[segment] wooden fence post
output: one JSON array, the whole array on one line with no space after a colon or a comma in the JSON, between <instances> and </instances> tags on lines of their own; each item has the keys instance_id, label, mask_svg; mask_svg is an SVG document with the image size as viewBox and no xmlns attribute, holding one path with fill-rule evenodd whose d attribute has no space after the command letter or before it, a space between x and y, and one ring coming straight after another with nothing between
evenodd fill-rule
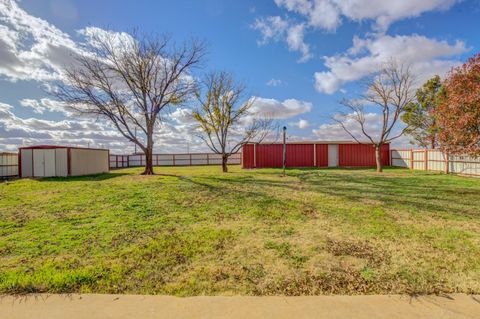
<instances>
[{"instance_id":1,"label":"wooden fence post","mask_svg":"<svg viewBox=\"0 0 480 319\"><path fill-rule=\"evenodd\" d=\"M424 167L425 171L428 171L428 151L426 148L424 151Z\"/></svg>"},{"instance_id":2,"label":"wooden fence post","mask_svg":"<svg viewBox=\"0 0 480 319\"><path fill-rule=\"evenodd\" d=\"M444 153L445 161L445 173L448 174L449 172L449 157L448 152L446 152Z\"/></svg>"},{"instance_id":3,"label":"wooden fence post","mask_svg":"<svg viewBox=\"0 0 480 319\"><path fill-rule=\"evenodd\" d=\"M210 165L209 160L209 155L207 152L207 165Z\"/></svg>"},{"instance_id":4,"label":"wooden fence post","mask_svg":"<svg viewBox=\"0 0 480 319\"><path fill-rule=\"evenodd\" d=\"M175 154L172 154L173 158L173 166L176 166L175 161Z\"/></svg>"}]
</instances>

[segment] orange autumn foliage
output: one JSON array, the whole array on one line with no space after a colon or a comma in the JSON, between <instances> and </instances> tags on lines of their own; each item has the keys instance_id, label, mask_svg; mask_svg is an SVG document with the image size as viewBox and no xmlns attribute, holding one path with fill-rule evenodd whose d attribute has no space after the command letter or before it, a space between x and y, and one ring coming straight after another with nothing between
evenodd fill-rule
<instances>
[{"instance_id":1,"label":"orange autumn foliage","mask_svg":"<svg viewBox=\"0 0 480 319\"><path fill-rule=\"evenodd\" d=\"M480 54L476 54L465 63L451 70L446 79L444 85L446 93L440 104L435 111L436 122L439 129L439 134L438 138L442 148L452 154L464 154L474 156L480 156Z\"/></svg>"}]
</instances>

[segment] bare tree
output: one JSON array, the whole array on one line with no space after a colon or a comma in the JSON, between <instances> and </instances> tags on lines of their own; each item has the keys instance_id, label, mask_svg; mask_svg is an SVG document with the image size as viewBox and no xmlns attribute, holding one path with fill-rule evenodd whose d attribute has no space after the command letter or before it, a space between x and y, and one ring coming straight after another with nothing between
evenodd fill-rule
<instances>
[{"instance_id":1,"label":"bare tree","mask_svg":"<svg viewBox=\"0 0 480 319\"><path fill-rule=\"evenodd\" d=\"M273 122L268 116L260 116L253 112L254 99L245 96L245 87L243 84L236 82L231 74L224 72L213 72L206 76L202 83L202 87L197 93L197 98L200 105L192 114L194 119L198 122L198 126L201 132L200 136L212 152L222 155L222 169L224 173L228 171L227 163L230 156L238 152L242 146L244 144L254 140L258 142L262 141L267 135L271 131Z\"/></svg>"},{"instance_id":2,"label":"bare tree","mask_svg":"<svg viewBox=\"0 0 480 319\"><path fill-rule=\"evenodd\" d=\"M66 80L57 89L55 96L69 107L82 114L92 115L109 120L122 136L139 147L146 156L144 175L153 175L153 159L154 133L160 121L160 115L168 106L181 104L192 98L196 87L190 73L201 61L205 52L203 44L193 40L180 46L175 45L167 36L155 36L151 37L110 33L92 35L91 44L84 53L76 58L76 65L67 66L64 71ZM137 128L144 138L135 136L135 128Z\"/></svg>"},{"instance_id":3,"label":"bare tree","mask_svg":"<svg viewBox=\"0 0 480 319\"><path fill-rule=\"evenodd\" d=\"M414 84L414 78L409 65L400 64L393 60L383 66L379 72L366 82L366 92L357 99L344 100L340 103L347 109L347 113L337 114L334 119L353 139L359 143L364 143L365 139L375 147L375 152L377 172L382 172L382 162L381 151L382 145L388 143L404 134L409 126L403 128L400 132L395 130L398 121L404 111L405 107L415 99ZM380 130L376 132L369 132L367 128L366 113L366 108L377 108L381 117ZM347 126L347 122L353 122L360 129L360 133L354 133L352 129Z\"/></svg>"}]
</instances>

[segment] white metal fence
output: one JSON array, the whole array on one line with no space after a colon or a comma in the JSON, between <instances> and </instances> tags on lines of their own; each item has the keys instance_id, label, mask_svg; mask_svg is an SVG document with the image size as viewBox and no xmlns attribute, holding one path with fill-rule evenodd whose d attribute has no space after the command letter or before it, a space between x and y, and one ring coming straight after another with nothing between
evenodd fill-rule
<instances>
[{"instance_id":1,"label":"white metal fence","mask_svg":"<svg viewBox=\"0 0 480 319\"><path fill-rule=\"evenodd\" d=\"M221 155L210 153L191 153L187 154L153 154L153 166L184 166L207 165L218 165L222 163ZM136 167L145 165L145 155L137 154L133 155L110 155L110 168ZM241 154L237 153L230 156L228 160L228 164L241 164Z\"/></svg>"},{"instance_id":2,"label":"white metal fence","mask_svg":"<svg viewBox=\"0 0 480 319\"><path fill-rule=\"evenodd\" d=\"M446 156L441 150L409 149L395 150L391 150L391 165L395 166L408 168L416 170L441 171L448 173L476 176L480 176L480 158L474 158L467 156L450 155Z\"/></svg>"},{"instance_id":3,"label":"white metal fence","mask_svg":"<svg viewBox=\"0 0 480 319\"><path fill-rule=\"evenodd\" d=\"M0 153L0 178L5 178L18 176L18 154L14 153Z\"/></svg>"}]
</instances>

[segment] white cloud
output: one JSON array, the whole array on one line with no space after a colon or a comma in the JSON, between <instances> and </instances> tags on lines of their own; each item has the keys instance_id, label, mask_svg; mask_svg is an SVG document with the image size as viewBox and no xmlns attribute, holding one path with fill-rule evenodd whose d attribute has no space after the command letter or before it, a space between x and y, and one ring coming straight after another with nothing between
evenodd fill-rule
<instances>
[{"instance_id":1,"label":"white cloud","mask_svg":"<svg viewBox=\"0 0 480 319\"><path fill-rule=\"evenodd\" d=\"M275 0L276 6L285 8L287 11L296 13L305 18L309 26L326 30L333 31L341 25L343 17L352 21L358 22L368 20L373 21L375 30L382 31L386 31L393 22L409 18L416 17L426 12L438 10L446 10L461 0L424 0L420 1L416 0L389 1L379 0L351 0L347 1L343 0Z\"/></svg>"},{"instance_id":2,"label":"white cloud","mask_svg":"<svg viewBox=\"0 0 480 319\"><path fill-rule=\"evenodd\" d=\"M252 27L260 32L262 36L262 39L258 41L259 46L267 43L272 40L277 41L281 40L289 26L288 22L279 16L272 16L265 18L257 18Z\"/></svg>"},{"instance_id":3,"label":"white cloud","mask_svg":"<svg viewBox=\"0 0 480 319\"><path fill-rule=\"evenodd\" d=\"M327 124L322 124L316 129L312 130L313 135L319 139L325 141L352 141L352 138L339 123L325 123ZM372 113L365 113L365 130L374 140L378 140L382 129L383 118L380 114ZM361 131L361 127L356 121L352 119L352 114L347 114L343 116L336 115L337 120L342 120L345 127L359 140L363 142L370 142ZM408 137L402 136L392 141L392 145L396 146L396 147L408 145ZM397 126L390 136L395 136L403 129L403 125L400 121Z\"/></svg>"},{"instance_id":4,"label":"white cloud","mask_svg":"<svg viewBox=\"0 0 480 319\"><path fill-rule=\"evenodd\" d=\"M283 81L279 79L275 79L273 78L269 80L266 84L268 86L272 86L274 87L282 85Z\"/></svg>"},{"instance_id":5,"label":"white cloud","mask_svg":"<svg viewBox=\"0 0 480 319\"><path fill-rule=\"evenodd\" d=\"M42 98L38 100L34 99L24 99L20 100L20 105L25 107L30 108L36 113L40 114L44 114L45 111L52 112L57 112L62 114L68 117L74 116L76 114L74 112L65 106L62 102L48 98Z\"/></svg>"},{"instance_id":6,"label":"white cloud","mask_svg":"<svg viewBox=\"0 0 480 319\"><path fill-rule=\"evenodd\" d=\"M63 65L72 61L74 56L80 49L69 36L44 20L30 15L25 11L19 7L18 3L12 0L0 0L0 74L12 81L23 80L48 81L56 80L60 78L60 70Z\"/></svg>"},{"instance_id":7,"label":"white cloud","mask_svg":"<svg viewBox=\"0 0 480 319\"><path fill-rule=\"evenodd\" d=\"M251 111L257 114L261 115L265 115L273 118L274 119L287 119L300 114L306 113L311 111L312 107L312 103L293 99L287 99L283 101L279 101L275 99L270 99L266 98L256 97L253 105Z\"/></svg>"},{"instance_id":8,"label":"white cloud","mask_svg":"<svg viewBox=\"0 0 480 319\"><path fill-rule=\"evenodd\" d=\"M32 108L35 113L43 114L46 108L41 105L37 100L33 99L23 99L19 101L22 106Z\"/></svg>"},{"instance_id":9,"label":"white cloud","mask_svg":"<svg viewBox=\"0 0 480 319\"><path fill-rule=\"evenodd\" d=\"M287 31L287 35L286 39L288 46L291 51L298 51L302 53L302 57L297 62L305 62L312 58L312 54L310 53L310 49L309 45L304 42L304 24L298 24L290 27Z\"/></svg>"},{"instance_id":10,"label":"white cloud","mask_svg":"<svg viewBox=\"0 0 480 319\"><path fill-rule=\"evenodd\" d=\"M393 57L399 61L411 65L413 73L419 76L419 82L437 74L443 76L450 68L461 62L450 57L469 51L461 40L452 44L418 35L404 36L396 36L382 35L377 37L362 39L355 36L353 45L346 53L325 57L325 65L329 70L314 73L316 91L330 94L335 92L345 83L358 80L380 69L382 65Z\"/></svg>"},{"instance_id":11,"label":"white cloud","mask_svg":"<svg viewBox=\"0 0 480 319\"><path fill-rule=\"evenodd\" d=\"M85 121L65 120L57 121L34 118L20 118L13 113L13 107L4 103L0 103L0 141L1 149L9 150L13 150L22 145L44 144L85 146L89 145L93 147L108 147L115 151L121 151L122 153L129 149L129 145L125 141L119 134L106 123Z\"/></svg>"},{"instance_id":12,"label":"white cloud","mask_svg":"<svg viewBox=\"0 0 480 319\"><path fill-rule=\"evenodd\" d=\"M56 82L62 79L62 70L65 65L75 63L75 54L89 54L83 51L83 45L95 45L94 36L115 35L118 39L131 40L131 36L126 33L118 33L94 27L88 27L77 32L83 42L76 42L71 37L43 19L32 16L22 9L17 2L10 0L0 0L0 79L12 81L35 81L52 91ZM5 103L0 103L0 150L14 150L21 145L44 144L54 144L99 147L108 147L115 153L125 154L133 151L133 145L117 132L110 123L99 118L78 120L73 112L66 108L61 102L48 98L31 99L19 96L19 105L29 108L40 117L20 117L15 114L15 108ZM192 133L193 123L189 122L186 109L177 109L163 118L157 132L154 150L160 152L185 151L181 146L191 142L191 151L206 151L205 147ZM61 120L48 120L50 112L60 113L55 116Z\"/></svg>"},{"instance_id":13,"label":"white cloud","mask_svg":"<svg viewBox=\"0 0 480 319\"><path fill-rule=\"evenodd\" d=\"M317 27L328 30L335 30L341 23L340 13L338 8L334 1L328 1L293 0L274 0L277 6L286 8L289 11L294 12L306 17L309 25L315 27Z\"/></svg>"},{"instance_id":14,"label":"white cloud","mask_svg":"<svg viewBox=\"0 0 480 319\"><path fill-rule=\"evenodd\" d=\"M300 129L305 129L309 127L310 127L310 125L309 121L302 119L301 119L297 122L292 122L288 123L289 125L297 127Z\"/></svg>"},{"instance_id":15,"label":"white cloud","mask_svg":"<svg viewBox=\"0 0 480 319\"><path fill-rule=\"evenodd\" d=\"M289 51L298 51L303 55L297 62L305 62L312 58L309 45L304 42L304 35L305 27L303 23L299 24L295 24L278 16L270 16L265 18L258 18L251 27L254 29L260 31L262 38L258 42L259 45L263 45L272 41L276 42L283 41L287 44Z\"/></svg>"},{"instance_id":16,"label":"white cloud","mask_svg":"<svg viewBox=\"0 0 480 319\"><path fill-rule=\"evenodd\" d=\"M131 35L125 32L117 32L96 27L90 26L77 31L78 34L84 37L86 41L90 46L99 48L105 41L113 42L112 45L115 48L124 48L125 44L133 44L135 40Z\"/></svg>"},{"instance_id":17,"label":"white cloud","mask_svg":"<svg viewBox=\"0 0 480 319\"><path fill-rule=\"evenodd\" d=\"M347 140L352 140L352 137L344 130L340 124L337 123L321 124L317 129L312 130L313 134L322 140L330 140L334 141ZM375 138L379 138L379 133L381 129L381 124L383 120L379 114L371 113L367 113L365 116L365 125L367 133L371 134ZM363 135L360 127L356 121L352 119L352 117L348 115L341 119L346 128L359 140L366 140L366 137Z\"/></svg>"},{"instance_id":18,"label":"white cloud","mask_svg":"<svg viewBox=\"0 0 480 319\"><path fill-rule=\"evenodd\" d=\"M385 34L391 24L397 21L418 16L426 12L444 10L448 9L461 0L410 0L394 1L372 0L274 0L278 7L286 9L288 16L270 16L258 18L252 27L260 32L262 37L259 43L264 45L270 41L286 41L289 51L297 51L303 53L298 62L304 62L313 57L309 44L304 39L305 32L318 29L333 32L341 25L343 20L358 22L368 21L373 23L373 33L369 32L371 40L364 40L356 39L361 47L363 41L370 41L378 38L377 43L385 40ZM341 83L340 79L326 72L320 72L314 76L319 84L317 86L321 92L333 93ZM413 52L397 47L398 50L389 55L407 55L412 56ZM424 50L418 50L422 44L420 40L419 46L409 48L419 52ZM350 50L350 54L357 55L355 45ZM361 65L357 67L367 67L370 71L371 67ZM435 51L436 56L443 55ZM397 44L401 45L397 38ZM394 48L393 42L390 48Z\"/></svg>"}]
</instances>

